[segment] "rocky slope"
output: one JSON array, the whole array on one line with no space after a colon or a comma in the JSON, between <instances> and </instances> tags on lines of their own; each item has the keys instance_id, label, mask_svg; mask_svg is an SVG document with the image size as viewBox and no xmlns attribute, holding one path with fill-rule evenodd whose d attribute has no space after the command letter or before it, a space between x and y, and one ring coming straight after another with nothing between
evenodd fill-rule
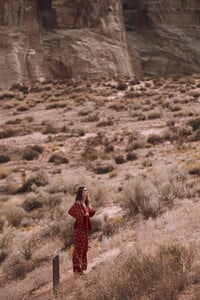
<instances>
[{"instance_id":1,"label":"rocky slope","mask_svg":"<svg viewBox=\"0 0 200 300\"><path fill-rule=\"evenodd\" d=\"M16 82L31 80L58 79L87 76L94 77L107 76L117 74L127 75L142 74L167 74L199 72L200 67L199 58L199 46L200 6L198 0L155 1L145 0L102 0L98 1L86 0L8 0L0 0L0 87L4 87Z\"/></svg>"}]
</instances>

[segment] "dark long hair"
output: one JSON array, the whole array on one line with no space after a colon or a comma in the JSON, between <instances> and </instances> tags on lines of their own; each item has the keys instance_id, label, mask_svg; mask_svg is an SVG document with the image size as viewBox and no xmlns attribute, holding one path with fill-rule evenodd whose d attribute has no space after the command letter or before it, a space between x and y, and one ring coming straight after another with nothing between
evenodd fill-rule
<instances>
[{"instance_id":1,"label":"dark long hair","mask_svg":"<svg viewBox=\"0 0 200 300\"><path fill-rule=\"evenodd\" d=\"M77 190L76 195L75 201L83 200L82 199L83 190L85 189L85 186L79 186ZM85 201L86 206L90 205L89 204L89 201L88 196Z\"/></svg>"}]
</instances>

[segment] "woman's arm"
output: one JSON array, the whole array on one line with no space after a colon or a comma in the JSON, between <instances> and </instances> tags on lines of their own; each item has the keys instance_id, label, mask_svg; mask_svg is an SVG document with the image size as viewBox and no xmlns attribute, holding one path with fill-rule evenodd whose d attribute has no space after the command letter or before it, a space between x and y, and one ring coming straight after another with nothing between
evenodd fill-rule
<instances>
[{"instance_id":1,"label":"woman's arm","mask_svg":"<svg viewBox=\"0 0 200 300\"><path fill-rule=\"evenodd\" d=\"M85 213L81 206L78 202L75 202L71 208L69 209L68 214L72 216L74 218L78 220L83 220L83 218L85 214Z\"/></svg>"},{"instance_id":2,"label":"woman's arm","mask_svg":"<svg viewBox=\"0 0 200 300\"><path fill-rule=\"evenodd\" d=\"M89 216L92 217L93 217L96 211L92 208L89 208Z\"/></svg>"}]
</instances>

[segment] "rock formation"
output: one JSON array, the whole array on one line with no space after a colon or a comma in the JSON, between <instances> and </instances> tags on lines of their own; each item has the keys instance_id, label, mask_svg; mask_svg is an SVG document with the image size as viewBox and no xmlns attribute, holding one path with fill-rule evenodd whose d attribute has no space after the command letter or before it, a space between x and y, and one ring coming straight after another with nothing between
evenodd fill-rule
<instances>
[{"instance_id":1,"label":"rock formation","mask_svg":"<svg viewBox=\"0 0 200 300\"><path fill-rule=\"evenodd\" d=\"M85 0L1 0L0 7L0 85L5 86L13 83L19 81L51 79L63 79L71 77L94 76L105 76L117 74L129 75L133 75L133 70L127 48L126 38L123 19L121 2L117 0L103 0L97 1Z\"/></svg>"},{"instance_id":2,"label":"rock formation","mask_svg":"<svg viewBox=\"0 0 200 300\"><path fill-rule=\"evenodd\" d=\"M0 87L8 86L13 83L33 80L64 79L72 77L82 77L87 76L96 77L120 74L130 76L137 74L171 74L200 72L200 42L199 38L200 20L200 7L199 0L82 0L0 0Z\"/></svg>"},{"instance_id":3,"label":"rock formation","mask_svg":"<svg viewBox=\"0 0 200 300\"><path fill-rule=\"evenodd\" d=\"M130 54L134 60L135 52L135 46L138 52L142 66L142 70L144 74L168 75L198 73L200 72L200 0L123 0L123 7Z\"/></svg>"}]
</instances>

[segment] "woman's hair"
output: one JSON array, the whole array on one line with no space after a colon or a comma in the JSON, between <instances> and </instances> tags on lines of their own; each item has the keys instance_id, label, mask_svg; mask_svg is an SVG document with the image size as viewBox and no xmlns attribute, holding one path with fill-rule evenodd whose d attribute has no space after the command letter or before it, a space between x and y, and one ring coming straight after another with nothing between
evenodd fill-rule
<instances>
[{"instance_id":1,"label":"woman's hair","mask_svg":"<svg viewBox=\"0 0 200 300\"><path fill-rule=\"evenodd\" d=\"M82 194L85 187L83 186L79 186L76 192L76 201L83 199L82 198Z\"/></svg>"},{"instance_id":2,"label":"woman's hair","mask_svg":"<svg viewBox=\"0 0 200 300\"><path fill-rule=\"evenodd\" d=\"M76 195L76 199L74 200L78 201L83 199L82 198L83 191L85 188L85 186L79 186L79 188L77 190ZM89 204L88 196L85 201L86 206L90 205Z\"/></svg>"}]
</instances>

